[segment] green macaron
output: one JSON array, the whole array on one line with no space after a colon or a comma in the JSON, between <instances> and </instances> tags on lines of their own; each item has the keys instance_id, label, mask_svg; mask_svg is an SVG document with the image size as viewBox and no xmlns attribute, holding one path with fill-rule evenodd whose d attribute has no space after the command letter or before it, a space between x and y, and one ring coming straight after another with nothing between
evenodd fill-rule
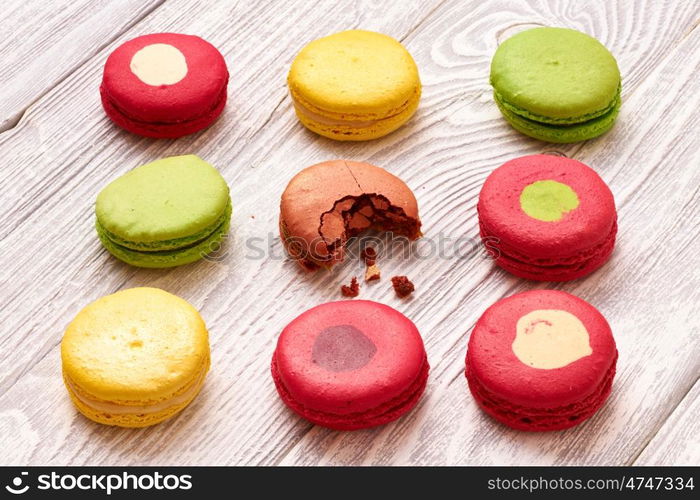
<instances>
[{"instance_id":1,"label":"green macaron","mask_svg":"<svg viewBox=\"0 0 700 500\"><path fill-rule=\"evenodd\" d=\"M102 244L112 255L129 264L140 267L155 268L173 267L193 262L218 249L224 236L228 232L232 209L228 186L222 176L213 166L194 155L186 155L161 159L138 167L111 182L99 193L96 203L96 229Z\"/></svg>"},{"instance_id":2,"label":"green macaron","mask_svg":"<svg viewBox=\"0 0 700 500\"><path fill-rule=\"evenodd\" d=\"M578 31L562 28L541 27L523 31L508 39L499 46L491 62L490 82L494 89L494 99L505 118L515 129L529 136L549 142L562 143L578 142L598 136L606 132L612 127L620 108L621 77L615 58L598 40Z\"/></svg>"}]
</instances>

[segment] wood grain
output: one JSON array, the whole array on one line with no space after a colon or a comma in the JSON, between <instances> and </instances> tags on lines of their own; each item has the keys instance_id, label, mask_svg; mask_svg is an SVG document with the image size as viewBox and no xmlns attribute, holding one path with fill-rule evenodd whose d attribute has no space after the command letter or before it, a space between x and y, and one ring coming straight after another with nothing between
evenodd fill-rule
<instances>
[{"instance_id":1,"label":"wood grain","mask_svg":"<svg viewBox=\"0 0 700 500\"><path fill-rule=\"evenodd\" d=\"M635 465L660 465L664 466L677 465L697 466L699 461L700 439L700 382L696 382L681 403L664 423L652 440L648 443L641 454L635 461Z\"/></svg>"},{"instance_id":2,"label":"wood grain","mask_svg":"<svg viewBox=\"0 0 700 500\"><path fill-rule=\"evenodd\" d=\"M9 440L5 462L66 463L99 463L106 459L132 463L161 462L225 463L271 461L309 427L286 413L280 420L274 417L282 411L268 381L269 348L285 320L292 319L264 302L268 300L282 308L297 290L278 290L285 281L302 290L298 269L283 256L276 236L271 237L281 192L277 187L304 163L284 161L275 177L264 171L260 162L243 160L239 152L249 144L286 98L285 73L296 51L313 38L346 28L360 26L402 37L438 3L420 1L387 6L363 1L346 4L340 11L335 1L280 7L279 2L231 4L220 2L210 5L175 2L165 4L119 40L150 31L185 31L203 36L222 50L233 75L230 90L231 102L220 120L209 131L176 141L155 141L134 137L113 127L102 113L96 89L105 57L117 41L75 72L30 110L17 127L0 136L0 150L16 159L11 173L1 179L3 203L13 213L0 222L2 262L13 262L13 270L5 268L0 277L6 291L0 343L5 354L0 375L4 403L0 426ZM189 414L200 416L189 425L169 425L142 433L92 426L73 411L59 385L49 389L39 405L35 405L25 383L45 385L60 380L57 347L65 326L80 308L98 297L125 287L149 284L165 288L192 301L203 313L211 332L214 367L198 404L211 403ZM107 256L95 238L92 213L95 195L110 179L153 158L193 151L218 166L229 182L236 207L233 222L236 232L222 260L162 272L132 269ZM278 256L275 260L244 258L246 238L259 237L267 241L268 233ZM193 428L209 429L200 445L182 443ZM276 207L267 214L249 208L259 195ZM12 435L24 443L37 431L42 446L15 445ZM64 440L73 425L86 429L76 439ZM328 296L328 289L308 298L303 307ZM237 178L256 177L254 186L240 186ZM28 414L32 422L21 431L14 426ZM63 414L55 422L58 427L41 424L57 412ZM274 177L276 184L266 194L260 187ZM121 445L94 448L94 444L121 440ZM18 277L16 269L33 270ZM249 218L256 213L263 216L259 222ZM214 423L224 417L226 426ZM272 315L276 322L264 323Z\"/></svg>"},{"instance_id":3,"label":"wood grain","mask_svg":"<svg viewBox=\"0 0 700 500\"><path fill-rule=\"evenodd\" d=\"M116 37L161 4L165 0L59 0L50 2L18 0L5 0L0 11L0 58L3 70L0 74L0 132L14 126L28 107L40 97Z\"/></svg>"},{"instance_id":4,"label":"wood grain","mask_svg":"<svg viewBox=\"0 0 700 500\"><path fill-rule=\"evenodd\" d=\"M608 405L591 422L566 432L534 436L506 430L483 416L476 408L467 391L462 372L469 330L484 309L503 295L543 286L512 279L484 264L462 275L458 266L451 268L445 283L445 273L426 287L443 295L431 307L410 314L428 339L429 359L439 360L431 375L428 394L417 411L394 426L352 434L340 434L314 427L285 457L284 464L410 464L620 464L629 463L689 388L698 375L698 337L691 332L697 328L697 276L688 282L684 269L696 269L692 243L697 237L697 225L691 220L698 203L698 173L686 166L698 164L697 139L684 134L698 126L695 110L697 88L692 76L698 69L697 49L700 35L697 30L680 38L681 44L658 61L656 71L641 80L633 73L624 81L625 100L619 124L608 136L583 144L556 148L595 167L612 187L620 213L620 232L617 250L611 262L596 274L578 282L557 286L593 302L608 318L616 335L621 356L615 391ZM551 146L515 137L493 110L487 88L435 121L440 130L429 134L444 139L439 148L448 155L469 151L467 158L438 158L438 164L451 166L425 174L404 173L404 177L425 176L429 179L417 183L434 192L452 183L458 199L443 201L434 219L440 223L466 205L470 222L456 221L455 227L442 231L476 231L474 207L479 188L489 170L504 160L518 154L551 150ZM589 29L613 50L623 68L636 68L635 61L600 34ZM442 53L461 53L450 37ZM450 303L462 283L466 289L458 305ZM493 164L482 171L474 152ZM425 38L436 40L430 50L436 60L438 33ZM662 129L656 124L660 116L673 116ZM423 203L424 215L431 218L432 207ZM453 29L474 26L467 19ZM483 12L474 11L474 19L484 19ZM433 159L439 150L422 152ZM507 30L506 26L491 29L495 34ZM421 53L408 40L409 50ZM462 133L457 126L471 123ZM464 41L478 38L465 33ZM488 140L498 136L497 146ZM431 65L421 60L421 69Z\"/></svg>"},{"instance_id":5,"label":"wood grain","mask_svg":"<svg viewBox=\"0 0 700 500\"><path fill-rule=\"evenodd\" d=\"M698 378L698 359L697 214L700 178L697 135L686 131L698 129L699 9L690 2L593 2L582 11L574 1L390 2L363 0L353 2L317 2L166 3L64 79L29 110L17 127L0 135L0 152L11 161L0 181L0 198L7 212L0 222L0 277L3 305L0 315L0 435L4 436L0 464L265 464L632 463ZM461 370L470 328L488 305L511 292L547 286L513 278L494 268L474 243L477 234L475 202L487 173L511 157L538 152L556 152L580 159L597 169L616 194L621 226L617 251L606 267L587 279L559 286L592 302L610 319L620 352L619 373L611 400L593 420L567 432L541 435L512 432L482 416L469 396ZM391 250L387 237L379 237L388 252L381 260L383 275L408 274L418 287L412 300L397 300L387 279L363 287L360 297L390 304L414 320L424 336L432 368L428 392L415 412L390 425L368 431L338 433L312 426L290 413L278 399L268 372L277 335L286 323L312 305L340 298L339 286L361 271L360 262L351 259L329 273L304 274L285 258L276 233L279 197L291 175L306 165L332 158L366 159L402 177L417 193L426 235L407 255ZM182 296L200 309L211 331L213 366L203 393L177 419L140 431L101 427L76 415L61 384L58 345L65 326L86 303L114 290L141 285L157 286ZM594 34L615 53L623 73L623 110L613 132L588 143L556 147L520 136L504 123L491 99L487 66L498 43L517 30L538 24L568 26ZM170 270L137 270L113 260L99 245L92 226L94 197L104 184L127 170L158 157L194 152L217 166L231 186L234 231L219 259ZM423 101L415 118L405 127L384 139L360 144L341 144L313 135L296 122L285 88L285 73L297 49L316 37L351 27L374 29L402 39L417 61L424 85ZM222 50L232 71L231 100L222 118L208 131L174 141L150 141L116 130L103 115L96 90L105 56L119 41L145 32L184 31L205 37Z\"/></svg>"}]
</instances>

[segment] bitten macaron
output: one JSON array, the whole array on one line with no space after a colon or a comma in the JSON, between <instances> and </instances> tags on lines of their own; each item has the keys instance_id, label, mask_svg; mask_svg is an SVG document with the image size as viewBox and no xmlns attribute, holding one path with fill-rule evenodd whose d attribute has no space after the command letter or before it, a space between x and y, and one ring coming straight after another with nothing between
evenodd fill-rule
<instances>
[{"instance_id":1,"label":"bitten macaron","mask_svg":"<svg viewBox=\"0 0 700 500\"><path fill-rule=\"evenodd\" d=\"M562 28L540 27L521 32L504 41L497 49L491 63L490 81L494 91L494 99L505 118L515 129L531 137L554 143L568 143L586 140L603 134L611 128L620 110L621 77L616 60L606 47L593 37L575 30Z\"/></svg>"},{"instance_id":2,"label":"bitten macaron","mask_svg":"<svg viewBox=\"0 0 700 500\"><path fill-rule=\"evenodd\" d=\"M210 43L196 36L173 33L158 33L141 36L125 42L112 52L106 62L100 89L102 104L107 115L114 123L130 132L143 136L159 138L175 138L196 132L210 126L221 115L227 99L228 70L222 54Z\"/></svg>"},{"instance_id":3,"label":"bitten macaron","mask_svg":"<svg viewBox=\"0 0 700 500\"><path fill-rule=\"evenodd\" d=\"M218 250L229 228L232 209L228 186L218 171L211 165L194 155L186 155L161 159L134 169L111 182L99 193L96 203L96 229L101 242L110 253L124 262L138 267L159 268L171 267L190 263Z\"/></svg>"},{"instance_id":4,"label":"bitten macaron","mask_svg":"<svg viewBox=\"0 0 700 500\"><path fill-rule=\"evenodd\" d=\"M609 188L594 170L579 161L551 155L530 155L508 161L490 174L482 187L477 206L481 238L497 265L519 277L543 281L566 281L583 277L598 269L609 259L614 247L617 230L617 215L613 196Z\"/></svg>"},{"instance_id":5,"label":"bitten macaron","mask_svg":"<svg viewBox=\"0 0 700 500\"><path fill-rule=\"evenodd\" d=\"M370 301L357 300L326 303L306 311L285 327L278 340L271 366L274 382L281 398L286 405L302 417L316 424L338 430L352 430L386 424L409 412L418 402L426 386L429 367L422 339L415 325L402 314L388 306Z\"/></svg>"},{"instance_id":6,"label":"bitten macaron","mask_svg":"<svg viewBox=\"0 0 700 500\"><path fill-rule=\"evenodd\" d=\"M579 424L592 416L603 404L610 394L618 355L615 342L608 323L598 310L584 300L564 292L552 290L533 290L502 299L487 309L477 323L470 337L466 359L466 376L470 390L476 401L485 412L505 425L517 429L531 431L544 431L565 429Z\"/></svg>"},{"instance_id":7,"label":"bitten macaron","mask_svg":"<svg viewBox=\"0 0 700 500\"><path fill-rule=\"evenodd\" d=\"M344 247L348 239L370 228L391 232L414 240L421 236L417 201L411 189L400 179L384 169L368 163L342 160L334 160L313 165L304 169L292 178L281 197L279 228L282 240L290 256L306 269L330 268L344 259Z\"/></svg>"},{"instance_id":8,"label":"bitten macaron","mask_svg":"<svg viewBox=\"0 0 700 500\"><path fill-rule=\"evenodd\" d=\"M79 411L89 419L102 424L126 427L143 427L155 424L170 418L185 408L201 390L210 365L210 353L207 328L197 310L181 298L156 288L133 288L102 297L81 310L66 329L61 345L63 378L71 399Z\"/></svg>"},{"instance_id":9,"label":"bitten macaron","mask_svg":"<svg viewBox=\"0 0 700 500\"><path fill-rule=\"evenodd\" d=\"M351 30L338 33L313 41L301 50L292 63L288 76L288 86L297 116L303 125L312 131L329 138L344 141L359 141L379 138L392 132L408 121L417 109L421 93L421 83L416 65L410 54L398 41L384 34L360 30Z\"/></svg>"}]
</instances>

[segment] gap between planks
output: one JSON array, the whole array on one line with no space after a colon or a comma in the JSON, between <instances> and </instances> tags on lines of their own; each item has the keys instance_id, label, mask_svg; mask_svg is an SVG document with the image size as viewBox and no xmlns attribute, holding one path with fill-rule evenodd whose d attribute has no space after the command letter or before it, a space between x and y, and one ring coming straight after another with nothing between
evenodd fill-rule
<instances>
[{"instance_id":1,"label":"gap between planks","mask_svg":"<svg viewBox=\"0 0 700 500\"><path fill-rule=\"evenodd\" d=\"M4 124L0 125L0 135L13 129L21 123L27 112L30 108L55 88L60 85L84 65L89 63L94 56L110 44L150 15L164 4L166 0L156 0L156 3L142 12L140 16L134 18L119 31L114 33L99 44L92 47L89 53L86 53L82 61L68 70L64 75L35 95L30 102L15 114L7 119Z\"/></svg>"}]
</instances>

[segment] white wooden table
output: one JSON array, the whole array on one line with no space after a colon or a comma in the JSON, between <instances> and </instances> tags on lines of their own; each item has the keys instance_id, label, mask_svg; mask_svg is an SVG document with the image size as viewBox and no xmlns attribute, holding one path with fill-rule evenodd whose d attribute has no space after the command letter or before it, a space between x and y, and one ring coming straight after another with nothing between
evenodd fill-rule
<instances>
[{"instance_id":1,"label":"white wooden table","mask_svg":"<svg viewBox=\"0 0 700 500\"><path fill-rule=\"evenodd\" d=\"M0 221L0 464L700 464L700 246L698 242L700 201L700 3L665 0L576 2L550 1L362 0L324 1L55 0L50 6L40 1L8 0L0 12L0 196L3 215ZM477 237L476 198L486 175L509 158L540 152L557 152L590 164L611 185L619 211L620 234L613 259L592 277L556 286L594 303L610 321L621 353L612 396L595 418L566 432L535 434L510 431L481 414L469 394L462 372L468 334L482 311L499 298L523 290L552 286L515 279L474 253L461 258L384 258L382 282L362 288L361 297L387 303L412 318L423 334L432 368L427 392L417 408L399 421L373 430L340 433L313 426L293 415L278 399L268 370L277 336L285 324L312 305L340 298L339 286L363 271L359 260L348 261L330 273L305 274L284 256L277 236L278 200L290 176L307 165L333 158L368 160L402 177L417 192L426 239ZM75 412L61 383L59 345L65 326L83 306L101 296L127 287L157 286L188 299L200 310L210 329L213 365L202 394L177 418L143 431L95 425ZM220 259L169 270L141 270L119 263L101 248L92 225L95 194L110 180L136 166L161 157L194 152L218 167L229 183L234 204L233 232ZM567 26L593 34L615 54L623 75L623 106L615 128L602 138L572 145L551 145L518 135L498 114L488 82L489 61L499 42L521 29L537 25ZM401 40L416 59L425 88L419 111L409 125L383 139L359 144L336 143L308 133L295 119L284 80L293 55L309 40L351 27L381 31ZM230 100L221 119L210 130L177 140L152 140L131 135L112 126L100 108L98 88L105 58L120 42L142 34L166 31L200 34L220 49L231 69ZM387 277L407 273L418 289L411 300L396 299ZM261 259L247 246L252 243L270 251Z\"/></svg>"}]
</instances>

